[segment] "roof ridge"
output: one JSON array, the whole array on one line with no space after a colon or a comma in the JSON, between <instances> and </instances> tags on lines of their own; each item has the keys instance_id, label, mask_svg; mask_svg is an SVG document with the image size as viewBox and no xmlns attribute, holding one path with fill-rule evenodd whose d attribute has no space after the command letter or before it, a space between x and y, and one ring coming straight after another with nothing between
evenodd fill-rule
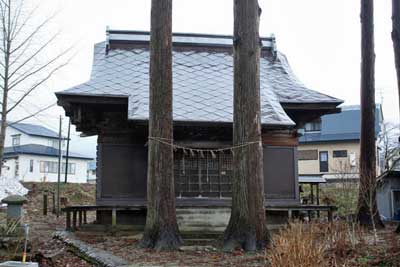
<instances>
[{"instance_id":1,"label":"roof ridge","mask_svg":"<svg viewBox=\"0 0 400 267\"><path fill-rule=\"evenodd\" d=\"M233 43L233 35L226 35L199 33L193 33L173 32L172 37L173 43L176 45L214 46L223 47L232 47ZM107 47L109 47L110 43L115 42L148 43L150 40L150 31L118 30L106 29L106 39ZM276 40L273 34L269 37L260 37L262 44L262 48L267 48L271 49L276 50Z\"/></svg>"}]
</instances>

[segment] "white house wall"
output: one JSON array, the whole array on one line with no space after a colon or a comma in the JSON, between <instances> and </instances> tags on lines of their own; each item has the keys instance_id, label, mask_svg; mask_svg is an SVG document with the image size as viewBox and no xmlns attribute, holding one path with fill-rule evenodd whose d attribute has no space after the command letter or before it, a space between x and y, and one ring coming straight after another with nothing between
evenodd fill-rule
<instances>
[{"instance_id":1,"label":"white house wall","mask_svg":"<svg viewBox=\"0 0 400 267\"><path fill-rule=\"evenodd\" d=\"M49 161L56 162L59 160L55 157L41 156L24 154L18 156L19 172L18 180L26 182L57 182L58 178L58 173L44 173L40 172L40 161ZM87 183L87 164L88 160L70 158L69 163L75 163L75 174L68 174L68 182L73 183ZM6 171L5 175L9 176L14 177L15 171L16 159L8 160L5 165L10 166L10 170ZM34 160L33 170L34 171L30 172L30 160ZM64 181L65 174L61 174L61 181ZM65 164L65 157L63 161Z\"/></svg>"},{"instance_id":2,"label":"white house wall","mask_svg":"<svg viewBox=\"0 0 400 267\"><path fill-rule=\"evenodd\" d=\"M8 178L15 178L15 174L16 158L12 158L5 160L4 165L2 169L2 176L4 176Z\"/></svg>"}]
</instances>

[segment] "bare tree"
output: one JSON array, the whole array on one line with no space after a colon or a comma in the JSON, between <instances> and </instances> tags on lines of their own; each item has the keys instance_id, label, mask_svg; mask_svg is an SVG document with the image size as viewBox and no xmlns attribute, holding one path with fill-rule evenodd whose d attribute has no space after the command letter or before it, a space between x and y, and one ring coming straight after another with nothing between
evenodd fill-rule
<instances>
[{"instance_id":1,"label":"bare tree","mask_svg":"<svg viewBox=\"0 0 400 267\"><path fill-rule=\"evenodd\" d=\"M36 14L38 7L28 8L28 0L0 0L0 88L2 93L1 100L1 107L0 146L0 164L3 160L4 146L8 115L18 107L29 96L36 90L40 88L59 70L68 63L69 59L64 59L71 49L69 48L47 59L48 50L59 34L55 33L47 37L39 36L54 17L52 16L42 19Z\"/></svg>"},{"instance_id":2,"label":"bare tree","mask_svg":"<svg viewBox=\"0 0 400 267\"><path fill-rule=\"evenodd\" d=\"M179 233L176 216L173 169L174 164L173 157L173 146L165 144L165 141L172 143L173 138L172 95L172 0L153 0L151 11L150 67L150 105L149 128L148 163L147 198L147 216L145 230L140 245L143 247L154 248L158 250L165 250L176 249L183 243Z\"/></svg>"},{"instance_id":3,"label":"bare tree","mask_svg":"<svg viewBox=\"0 0 400 267\"><path fill-rule=\"evenodd\" d=\"M399 154L398 140L399 132L399 125L388 122L383 124L382 130L379 136L378 143L380 151L380 155L383 161L384 165L384 170L390 170L395 167L400 159Z\"/></svg>"},{"instance_id":4,"label":"bare tree","mask_svg":"<svg viewBox=\"0 0 400 267\"><path fill-rule=\"evenodd\" d=\"M361 225L372 226L383 226L377 207L376 194L376 155L375 132L375 73L374 31L373 14L373 0L361 0L361 52L362 56L361 63L361 129L360 152L360 182L357 212L357 219Z\"/></svg>"},{"instance_id":5,"label":"bare tree","mask_svg":"<svg viewBox=\"0 0 400 267\"><path fill-rule=\"evenodd\" d=\"M357 206L358 180L359 175L359 171L357 167L357 164L353 164L349 158L344 159L339 161L335 164L331 168L335 174L335 179L337 182L334 186L334 190L328 190L332 192L332 196L336 203L334 204L338 206L338 214L346 218L346 220L350 222L354 221L354 216Z\"/></svg>"},{"instance_id":6,"label":"bare tree","mask_svg":"<svg viewBox=\"0 0 400 267\"><path fill-rule=\"evenodd\" d=\"M234 0L234 107L233 144L242 146L234 151L233 186L232 207L230 220L224 235L224 248L227 252L237 248L242 248L249 252L265 247L269 239L268 230L266 226L263 185L263 155L261 139L260 83L260 54L259 19L261 11L257 0Z\"/></svg>"}]
</instances>

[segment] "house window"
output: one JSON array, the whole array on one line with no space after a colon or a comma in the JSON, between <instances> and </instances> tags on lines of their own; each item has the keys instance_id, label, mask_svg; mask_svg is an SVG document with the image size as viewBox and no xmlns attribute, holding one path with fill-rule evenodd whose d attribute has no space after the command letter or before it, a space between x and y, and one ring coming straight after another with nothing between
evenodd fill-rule
<instances>
[{"instance_id":1,"label":"house window","mask_svg":"<svg viewBox=\"0 0 400 267\"><path fill-rule=\"evenodd\" d=\"M317 132L321 131L321 120L319 119L320 120L316 120L312 122L310 122L305 124L305 132Z\"/></svg>"},{"instance_id":2,"label":"house window","mask_svg":"<svg viewBox=\"0 0 400 267\"><path fill-rule=\"evenodd\" d=\"M336 158L346 158L347 156L347 150L336 150L334 151L333 152L333 157Z\"/></svg>"},{"instance_id":3,"label":"house window","mask_svg":"<svg viewBox=\"0 0 400 267\"><path fill-rule=\"evenodd\" d=\"M18 177L19 175L19 162L18 158L15 162L15 177Z\"/></svg>"},{"instance_id":4,"label":"house window","mask_svg":"<svg viewBox=\"0 0 400 267\"><path fill-rule=\"evenodd\" d=\"M43 173L58 173L58 162L45 161L41 161L40 164L40 172ZM69 174L75 174L76 168L76 167L75 163L68 163L68 167L67 172ZM65 169L66 165L65 163L62 163L61 169L61 173L65 173Z\"/></svg>"},{"instance_id":5,"label":"house window","mask_svg":"<svg viewBox=\"0 0 400 267\"><path fill-rule=\"evenodd\" d=\"M12 145L15 146L19 146L20 144L20 136L22 135L17 134L19 135L13 135L12 138Z\"/></svg>"},{"instance_id":6,"label":"house window","mask_svg":"<svg viewBox=\"0 0 400 267\"><path fill-rule=\"evenodd\" d=\"M328 172L328 152L326 151L321 151L319 154L320 171L321 172Z\"/></svg>"},{"instance_id":7,"label":"house window","mask_svg":"<svg viewBox=\"0 0 400 267\"><path fill-rule=\"evenodd\" d=\"M318 160L318 151L316 150L299 150L298 153L298 160Z\"/></svg>"},{"instance_id":8,"label":"house window","mask_svg":"<svg viewBox=\"0 0 400 267\"><path fill-rule=\"evenodd\" d=\"M49 140L49 145L54 148L58 149L59 147L59 140L53 139L51 140Z\"/></svg>"},{"instance_id":9,"label":"house window","mask_svg":"<svg viewBox=\"0 0 400 267\"><path fill-rule=\"evenodd\" d=\"M34 165L33 167L34 163L34 160L31 159L30 161L30 165L29 170L31 172L33 172Z\"/></svg>"}]
</instances>

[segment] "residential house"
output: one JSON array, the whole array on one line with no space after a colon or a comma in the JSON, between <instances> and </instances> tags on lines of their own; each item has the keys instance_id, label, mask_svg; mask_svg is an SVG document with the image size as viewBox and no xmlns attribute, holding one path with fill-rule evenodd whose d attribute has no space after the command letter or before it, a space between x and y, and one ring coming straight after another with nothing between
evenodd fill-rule
<instances>
[{"instance_id":1,"label":"residential house","mask_svg":"<svg viewBox=\"0 0 400 267\"><path fill-rule=\"evenodd\" d=\"M381 216L384 220L395 220L400 221L400 167L396 166L388 170L383 173L378 178L377 199L378 209Z\"/></svg>"},{"instance_id":2,"label":"residential house","mask_svg":"<svg viewBox=\"0 0 400 267\"><path fill-rule=\"evenodd\" d=\"M59 137L57 133L43 126L25 123L10 123L7 127L5 142L4 159L2 173L5 176L14 178L26 182L57 182L58 176ZM79 183L86 183L87 175L87 164L92 158L70 151L67 171L68 177L68 182ZM64 181L66 165L65 161L66 151L62 150L63 161L61 169L62 177L60 178ZM65 149L66 138L62 138L61 146Z\"/></svg>"},{"instance_id":3,"label":"residential house","mask_svg":"<svg viewBox=\"0 0 400 267\"><path fill-rule=\"evenodd\" d=\"M323 176L329 182L337 181L344 178L354 180L359 179L358 168L358 163L360 147L360 106L343 106L341 113L325 115L320 118L305 124L302 130L302 135L299 139L298 163L300 176L313 177ZM375 136L378 144L379 136L383 122L382 106L377 103L375 113ZM382 168L377 143L376 147L377 151L377 173L379 174Z\"/></svg>"},{"instance_id":4,"label":"residential house","mask_svg":"<svg viewBox=\"0 0 400 267\"><path fill-rule=\"evenodd\" d=\"M149 32L107 30L107 41L95 45L91 79L87 82L67 90L56 93L59 105L63 107L74 125L87 136L98 135L96 205L134 205L145 209L147 189L147 156L149 101ZM174 143L188 149L177 149L174 154L176 204L178 208L206 206L210 208L230 207L232 180L232 132L233 110L233 63L232 36L195 34L173 34L173 97ZM275 38L261 38L262 48L260 61L262 142L264 154L264 177L266 205L300 205L297 165L297 149L298 143L297 126L318 118L322 115L338 112L337 106L343 102L339 99L308 89L294 75L285 56L277 50ZM111 213L98 211L98 222L110 221ZM131 220L129 211L122 211L118 218L120 224ZM225 149L223 152L200 152L195 149Z\"/></svg>"},{"instance_id":5,"label":"residential house","mask_svg":"<svg viewBox=\"0 0 400 267\"><path fill-rule=\"evenodd\" d=\"M96 169L97 169L96 165L96 161L91 161L89 162L88 163L87 178L87 182L93 184L97 183L96 182Z\"/></svg>"}]
</instances>

